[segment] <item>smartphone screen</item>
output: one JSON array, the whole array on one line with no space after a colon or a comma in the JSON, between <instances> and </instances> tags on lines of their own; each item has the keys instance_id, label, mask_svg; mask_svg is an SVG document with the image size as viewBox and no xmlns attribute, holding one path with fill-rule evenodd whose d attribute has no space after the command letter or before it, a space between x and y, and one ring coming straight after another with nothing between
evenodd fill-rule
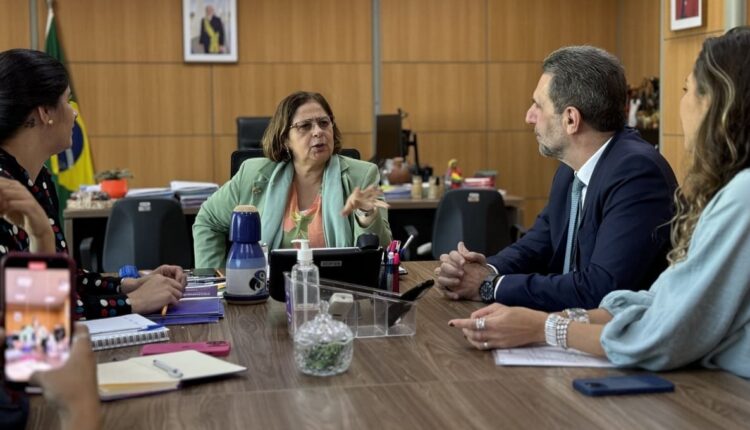
<instances>
[{"instance_id":1,"label":"smartphone screen","mask_svg":"<svg viewBox=\"0 0 750 430\"><path fill-rule=\"evenodd\" d=\"M3 304L3 325L6 333L4 359L5 380L11 383L26 383L34 372L48 370L61 366L68 359L71 336L71 291L73 279L72 267L69 259L64 256L42 256L27 254L12 254L5 257L2 266Z\"/></svg>"}]
</instances>

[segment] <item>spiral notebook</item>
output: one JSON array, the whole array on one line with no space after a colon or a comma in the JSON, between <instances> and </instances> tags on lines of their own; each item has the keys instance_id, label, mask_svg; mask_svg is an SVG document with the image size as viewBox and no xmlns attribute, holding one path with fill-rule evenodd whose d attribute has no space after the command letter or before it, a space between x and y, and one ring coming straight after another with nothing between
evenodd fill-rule
<instances>
[{"instance_id":1,"label":"spiral notebook","mask_svg":"<svg viewBox=\"0 0 750 430\"><path fill-rule=\"evenodd\" d=\"M160 324L155 324L148 319L138 314L130 314L115 317L86 321L81 322L89 328L92 346L94 351L158 342L169 341L169 329Z\"/></svg>"}]
</instances>

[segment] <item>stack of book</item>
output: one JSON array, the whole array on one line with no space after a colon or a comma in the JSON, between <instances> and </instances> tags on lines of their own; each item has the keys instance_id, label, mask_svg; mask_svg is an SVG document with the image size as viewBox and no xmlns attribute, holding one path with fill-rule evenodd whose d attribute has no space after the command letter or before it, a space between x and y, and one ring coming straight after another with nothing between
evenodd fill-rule
<instances>
[{"instance_id":1,"label":"stack of book","mask_svg":"<svg viewBox=\"0 0 750 430\"><path fill-rule=\"evenodd\" d=\"M191 208L200 207L202 203L206 200L219 188L218 184L205 182L177 181L171 181L170 186L171 191L177 196L183 208Z\"/></svg>"}]
</instances>

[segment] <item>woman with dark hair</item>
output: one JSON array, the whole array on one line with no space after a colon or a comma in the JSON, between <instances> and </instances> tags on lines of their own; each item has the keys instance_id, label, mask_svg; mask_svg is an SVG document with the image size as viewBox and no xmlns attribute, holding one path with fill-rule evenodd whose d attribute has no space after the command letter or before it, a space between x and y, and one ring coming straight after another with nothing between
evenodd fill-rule
<instances>
[{"instance_id":1,"label":"woman with dark hair","mask_svg":"<svg viewBox=\"0 0 750 430\"><path fill-rule=\"evenodd\" d=\"M391 233L387 218L387 207L378 188L379 173L376 165L340 155L342 136L328 102L321 94L310 92L295 92L281 101L262 139L265 158L250 159L244 162L237 173L202 205L193 227L196 267L221 267L225 265L227 237L233 208L238 205L254 205L260 213L263 241L269 245L269 249L290 248L293 239L308 239L312 248L353 246L358 236L364 233L375 233L383 246L391 241Z\"/></svg>"},{"instance_id":2,"label":"woman with dark hair","mask_svg":"<svg viewBox=\"0 0 750 430\"><path fill-rule=\"evenodd\" d=\"M58 215L59 202L49 173L43 165L47 159L71 146L73 125L77 114L68 102L71 93L66 69L59 61L37 50L13 49L0 53L0 217L0 256L12 251L23 251L51 253L68 251ZM167 304L175 304L181 296L187 280L180 267L162 265L149 275L139 279L107 277L79 270L77 287L78 299L75 311L78 318L96 318L113 316L132 312L149 313L157 311Z\"/></svg>"},{"instance_id":3,"label":"woman with dark hair","mask_svg":"<svg viewBox=\"0 0 750 430\"><path fill-rule=\"evenodd\" d=\"M505 348L540 342L565 348L570 347L607 358L618 366L662 370L671 369L698 361L705 367L723 369L750 379L750 239L750 79L750 27L738 27L721 36L706 39L692 71L687 78L680 106L680 113L690 165L685 178L675 197L677 212L672 223L672 250L668 255L670 265L647 291L616 291L607 295L596 310L568 309L559 314L549 314L524 308L513 308L495 304L474 312L469 319L452 320L448 324L461 328L471 344L480 349Z\"/></svg>"}]
</instances>

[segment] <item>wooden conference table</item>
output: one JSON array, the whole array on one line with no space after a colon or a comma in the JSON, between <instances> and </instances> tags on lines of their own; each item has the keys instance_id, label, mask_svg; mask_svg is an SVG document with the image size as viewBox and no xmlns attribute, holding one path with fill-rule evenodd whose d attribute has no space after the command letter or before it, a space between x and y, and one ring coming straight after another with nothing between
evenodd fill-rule
<instances>
[{"instance_id":1,"label":"wooden conference table","mask_svg":"<svg viewBox=\"0 0 750 430\"><path fill-rule=\"evenodd\" d=\"M353 361L349 370L340 376L322 378L300 375L294 365L283 305L273 301L257 306L226 306L226 318L217 324L171 327L172 341L229 340L233 348L227 360L249 367L246 372L229 378L191 385L170 393L103 404L103 429L186 429L409 428L440 429L483 428L608 428L612 429L653 428L746 428L750 420L750 382L725 372L694 369L662 374L676 385L675 393L601 398L586 397L571 389L572 379L643 372L602 369L496 367L491 353L470 348L459 330L447 326L447 319L466 316L480 304L445 300L434 288L418 305L416 336L355 340ZM29 429L47 429L59 426L55 412L38 396L32 400ZM401 283L407 288L432 275L436 262L406 262L409 273ZM138 346L96 353L100 362L137 356Z\"/></svg>"}]
</instances>

